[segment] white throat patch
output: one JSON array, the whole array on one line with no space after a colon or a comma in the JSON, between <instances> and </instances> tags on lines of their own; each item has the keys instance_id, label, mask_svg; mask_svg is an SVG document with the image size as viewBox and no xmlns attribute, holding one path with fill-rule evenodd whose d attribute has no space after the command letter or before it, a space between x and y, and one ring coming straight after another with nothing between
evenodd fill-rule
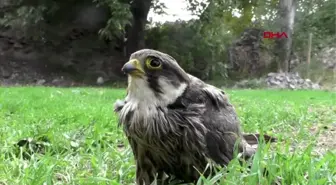
<instances>
[{"instance_id":1,"label":"white throat patch","mask_svg":"<svg viewBox=\"0 0 336 185\"><path fill-rule=\"evenodd\" d=\"M135 128L140 127L146 127L150 129L156 128L152 118L160 112L157 108L158 106L165 107L170 104L176 101L177 98L183 94L187 86L186 82L182 84L177 88L165 79L159 79L158 83L162 91L158 97L154 94L153 89L150 88L148 84L147 79L133 78L129 77L129 81L128 94L126 98L125 97L126 102L120 112L120 117L124 124L129 124L129 128L128 132L136 133L140 131ZM132 117L127 123L125 122L127 115L130 111L134 111ZM141 136L141 133L136 134ZM141 122L138 121L141 120Z\"/></svg>"},{"instance_id":2,"label":"white throat patch","mask_svg":"<svg viewBox=\"0 0 336 185\"><path fill-rule=\"evenodd\" d=\"M132 104L136 104L141 107L146 106L166 106L176 101L177 98L182 95L185 90L187 86L187 84L186 83L182 83L179 87L176 88L175 86L170 83L168 79L160 78L158 79L158 83L162 91L162 92L158 98L153 91L148 85L147 79L145 78L135 78L129 77L129 81L128 94L126 98L126 101Z\"/></svg>"}]
</instances>

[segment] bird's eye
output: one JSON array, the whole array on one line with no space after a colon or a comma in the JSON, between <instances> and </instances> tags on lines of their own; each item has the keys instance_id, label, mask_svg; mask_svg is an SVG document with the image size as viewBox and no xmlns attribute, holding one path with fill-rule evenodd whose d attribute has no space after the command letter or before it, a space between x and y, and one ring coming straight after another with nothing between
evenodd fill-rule
<instances>
[{"instance_id":1,"label":"bird's eye","mask_svg":"<svg viewBox=\"0 0 336 185\"><path fill-rule=\"evenodd\" d=\"M147 59L146 64L149 69L157 69L161 68L161 61L157 59Z\"/></svg>"},{"instance_id":2,"label":"bird's eye","mask_svg":"<svg viewBox=\"0 0 336 185\"><path fill-rule=\"evenodd\" d=\"M150 64L152 67L156 67L155 68L160 66L161 65L160 61L159 61L155 59L153 60L151 60Z\"/></svg>"}]
</instances>

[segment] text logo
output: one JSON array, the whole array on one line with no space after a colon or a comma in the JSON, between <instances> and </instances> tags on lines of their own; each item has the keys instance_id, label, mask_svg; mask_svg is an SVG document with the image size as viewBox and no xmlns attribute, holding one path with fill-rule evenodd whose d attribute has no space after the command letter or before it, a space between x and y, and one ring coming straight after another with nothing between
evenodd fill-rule
<instances>
[{"instance_id":1,"label":"text logo","mask_svg":"<svg viewBox=\"0 0 336 185\"><path fill-rule=\"evenodd\" d=\"M284 38L288 38L287 34L285 33L287 32L264 32L263 34L263 38L272 39L276 38L277 39Z\"/></svg>"}]
</instances>

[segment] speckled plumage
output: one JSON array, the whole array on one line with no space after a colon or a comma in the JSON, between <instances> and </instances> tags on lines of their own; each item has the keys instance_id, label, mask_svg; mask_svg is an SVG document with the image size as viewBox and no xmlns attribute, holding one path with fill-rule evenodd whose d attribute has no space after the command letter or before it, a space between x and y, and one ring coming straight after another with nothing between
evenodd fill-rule
<instances>
[{"instance_id":1,"label":"speckled plumage","mask_svg":"<svg viewBox=\"0 0 336 185\"><path fill-rule=\"evenodd\" d=\"M198 171L202 172L210 160L220 165L227 165L233 158L235 143L242 139L242 134L240 130L240 124L234 108L230 103L226 94L221 90L204 82L193 76L186 73L177 63L173 58L166 54L154 50L144 49L133 54L130 58L139 60L145 73L142 77L129 76L129 84L126 97L124 101L118 100L115 104L115 110L119 116L119 122L123 127L134 155L136 162L136 180L137 184L150 184L156 179L162 179L164 174L184 182L196 182L200 175ZM153 57L162 62L162 68L159 70L152 70L146 69L145 60L149 57ZM254 151L249 148L246 142L242 141L238 146L238 150L244 153L248 156L252 155Z\"/></svg>"}]
</instances>

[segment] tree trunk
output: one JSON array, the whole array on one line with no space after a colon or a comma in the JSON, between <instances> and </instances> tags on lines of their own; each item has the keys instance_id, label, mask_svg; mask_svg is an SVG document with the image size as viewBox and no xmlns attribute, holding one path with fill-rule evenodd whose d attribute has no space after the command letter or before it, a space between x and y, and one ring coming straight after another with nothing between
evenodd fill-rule
<instances>
[{"instance_id":1,"label":"tree trunk","mask_svg":"<svg viewBox=\"0 0 336 185\"><path fill-rule=\"evenodd\" d=\"M131 5L131 12L133 16L133 20L130 29L128 29L127 44L127 54L128 56L134 52L145 47L144 37L145 35L145 26L147 21L147 17L150 9L151 4L151 0L134 0Z\"/></svg>"},{"instance_id":2,"label":"tree trunk","mask_svg":"<svg viewBox=\"0 0 336 185\"><path fill-rule=\"evenodd\" d=\"M277 39L275 42L275 47L276 61L278 65L278 70L281 72L288 72L289 70L289 64L291 55L292 39L293 30L296 7L296 0L280 0L279 4L278 25L278 30L275 31L280 33L284 32L287 34L288 38L283 37L281 38L275 38Z\"/></svg>"}]
</instances>

